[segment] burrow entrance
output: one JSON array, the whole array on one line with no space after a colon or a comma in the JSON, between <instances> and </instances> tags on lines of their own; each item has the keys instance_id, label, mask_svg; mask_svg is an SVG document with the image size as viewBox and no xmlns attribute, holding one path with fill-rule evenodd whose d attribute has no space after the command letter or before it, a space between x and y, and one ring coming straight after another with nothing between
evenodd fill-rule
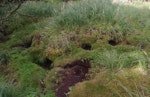
<instances>
[{"instance_id":1,"label":"burrow entrance","mask_svg":"<svg viewBox=\"0 0 150 97\"><path fill-rule=\"evenodd\" d=\"M37 64L41 67L47 70L50 70L52 66L51 66L53 62L53 61L47 58L45 58L43 62L34 62Z\"/></svg>"},{"instance_id":2,"label":"burrow entrance","mask_svg":"<svg viewBox=\"0 0 150 97\"><path fill-rule=\"evenodd\" d=\"M137 43L131 42L127 40L120 41L118 42L115 40L108 40L108 43L113 46L122 45L129 45L136 46Z\"/></svg>"},{"instance_id":3,"label":"burrow entrance","mask_svg":"<svg viewBox=\"0 0 150 97\"><path fill-rule=\"evenodd\" d=\"M109 40L108 43L113 46L116 46L118 43L114 40Z\"/></svg>"},{"instance_id":4,"label":"burrow entrance","mask_svg":"<svg viewBox=\"0 0 150 97\"><path fill-rule=\"evenodd\" d=\"M91 50L92 47L90 43L84 43L81 45L81 49L82 48L86 50Z\"/></svg>"},{"instance_id":5,"label":"burrow entrance","mask_svg":"<svg viewBox=\"0 0 150 97\"><path fill-rule=\"evenodd\" d=\"M9 40L8 34L7 36L5 33L6 32L1 32L0 30L0 42L5 42Z\"/></svg>"},{"instance_id":6,"label":"burrow entrance","mask_svg":"<svg viewBox=\"0 0 150 97\"><path fill-rule=\"evenodd\" d=\"M89 60L82 60L84 61L80 60L77 60L70 64L66 64L62 69L62 70L57 72L60 74L62 74L62 79L60 83L54 88L54 92L56 93L56 97L67 97L69 90L70 87L75 85L76 83L81 82L85 80L86 80L86 74L87 74L90 67L90 63Z\"/></svg>"},{"instance_id":7,"label":"burrow entrance","mask_svg":"<svg viewBox=\"0 0 150 97\"><path fill-rule=\"evenodd\" d=\"M33 40L31 40L24 42L24 43L12 45L11 47L13 48L14 47L18 47L27 48L31 47L32 41Z\"/></svg>"}]
</instances>

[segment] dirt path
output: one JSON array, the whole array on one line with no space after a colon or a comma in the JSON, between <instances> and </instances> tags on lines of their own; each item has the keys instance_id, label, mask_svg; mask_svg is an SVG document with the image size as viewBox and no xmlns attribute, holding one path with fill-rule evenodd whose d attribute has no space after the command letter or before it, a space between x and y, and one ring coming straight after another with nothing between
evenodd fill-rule
<instances>
[{"instance_id":1,"label":"dirt path","mask_svg":"<svg viewBox=\"0 0 150 97\"><path fill-rule=\"evenodd\" d=\"M75 85L76 83L84 81L86 78L86 73L88 73L88 69L90 68L90 64L89 61L85 60L84 61L78 60L70 64L68 64L62 68L64 69L58 72L59 73L63 75L62 78L62 80L55 88L56 97L67 97L69 90L70 87Z\"/></svg>"}]
</instances>

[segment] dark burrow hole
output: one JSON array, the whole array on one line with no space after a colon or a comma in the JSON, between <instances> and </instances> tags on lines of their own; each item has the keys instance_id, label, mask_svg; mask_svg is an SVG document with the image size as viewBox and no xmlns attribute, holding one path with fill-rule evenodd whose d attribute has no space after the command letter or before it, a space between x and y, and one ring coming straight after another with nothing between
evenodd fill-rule
<instances>
[{"instance_id":1,"label":"dark burrow hole","mask_svg":"<svg viewBox=\"0 0 150 97\"><path fill-rule=\"evenodd\" d=\"M28 48L31 47L32 43L32 40L28 41L23 44L24 48Z\"/></svg>"},{"instance_id":2,"label":"dark burrow hole","mask_svg":"<svg viewBox=\"0 0 150 97\"><path fill-rule=\"evenodd\" d=\"M62 70L57 72L59 73L57 74L61 74L62 80L58 83L54 89L55 94L56 92L56 97L68 97L67 93L69 92L69 87L74 86L76 83L81 82L85 80L86 80L86 74L88 73L90 66L91 68L90 63L90 61L88 60L78 60L76 61L75 61L69 64L66 64L63 68L62 66Z\"/></svg>"},{"instance_id":3,"label":"dark burrow hole","mask_svg":"<svg viewBox=\"0 0 150 97\"><path fill-rule=\"evenodd\" d=\"M91 50L92 47L90 43L84 43L81 45L81 49L82 48L86 50Z\"/></svg>"},{"instance_id":4,"label":"dark burrow hole","mask_svg":"<svg viewBox=\"0 0 150 97\"><path fill-rule=\"evenodd\" d=\"M5 42L9 40L9 37L3 34L3 32L0 32L0 42Z\"/></svg>"},{"instance_id":5,"label":"dark burrow hole","mask_svg":"<svg viewBox=\"0 0 150 97\"><path fill-rule=\"evenodd\" d=\"M34 62L43 68L49 70L50 70L52 66L50 65L54 62L50 60L51 59L45 58L43 62Z\"/></svg>"},{"instance_id":6,"label":"dark burrow hole","mask_svg":"<svg viewBox=\"0 0 150 97\"><path fill-rule=\"evenodd\" d=\"M114 40L109 40L108 43L113 46L116 46L117 44L118 43Z\"/></svg>"},{"instance_id":7,"label":"dark burrow hole","mask_svg":"<svg viewBox=\"0 0 150 97\"><path fill-rule=\"evenodd\" d=\"M30 41L27 41L21 44L16 44L11 46L12 48L15 47L20 47L27 48L31 47L32 43L32 40L28 40Z\"/></svg>"}]
</instances>

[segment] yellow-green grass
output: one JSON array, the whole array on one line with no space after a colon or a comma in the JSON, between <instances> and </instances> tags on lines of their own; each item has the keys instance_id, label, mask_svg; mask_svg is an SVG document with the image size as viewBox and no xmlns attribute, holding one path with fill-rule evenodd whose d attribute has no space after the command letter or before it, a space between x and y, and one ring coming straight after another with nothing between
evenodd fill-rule
<instances>
[{"instance_id":1,"label":"yellow-green grass","mask_svg":"<svg viewBox=\"0 0 150 97\"><path fill-rule=\"evenodd\" d=\"M110 97L146 97L150 96L149 88L150 80L148 73L141 67L134 67L129 69L127 69L117 70L113 72L108 71L110 70L105 69L101 69L100 72L101 73L96 74L96 77L92 80L87 81L79 83L73 87L70 93L69 97L107 97L105 96Z\"/></svg>"}]
</instances>

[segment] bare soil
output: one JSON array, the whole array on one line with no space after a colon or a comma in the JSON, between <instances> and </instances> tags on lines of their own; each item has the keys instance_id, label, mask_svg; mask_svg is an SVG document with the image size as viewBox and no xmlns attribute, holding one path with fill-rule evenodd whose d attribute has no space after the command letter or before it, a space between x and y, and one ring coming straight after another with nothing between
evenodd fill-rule
<instances>
[{"instance_id":1,"label":"bare soil","mask_svg":"<svg viewBox=\"0 0 150 97\"><path fill-rule=\"evenodd\" d=\"M56 97L67 97L69 91L71 91L68 89L76 84L76 83L81 82L85 80L86 80L86 74L87 74L90 67L90 62L87 60L82 60L84 61L78 60L70 64L66 64L61 71L58 71L59 74L62 74L62 79L60 83L55 87L54 92L56 93Z\"/></svg>"}]
</instances>

